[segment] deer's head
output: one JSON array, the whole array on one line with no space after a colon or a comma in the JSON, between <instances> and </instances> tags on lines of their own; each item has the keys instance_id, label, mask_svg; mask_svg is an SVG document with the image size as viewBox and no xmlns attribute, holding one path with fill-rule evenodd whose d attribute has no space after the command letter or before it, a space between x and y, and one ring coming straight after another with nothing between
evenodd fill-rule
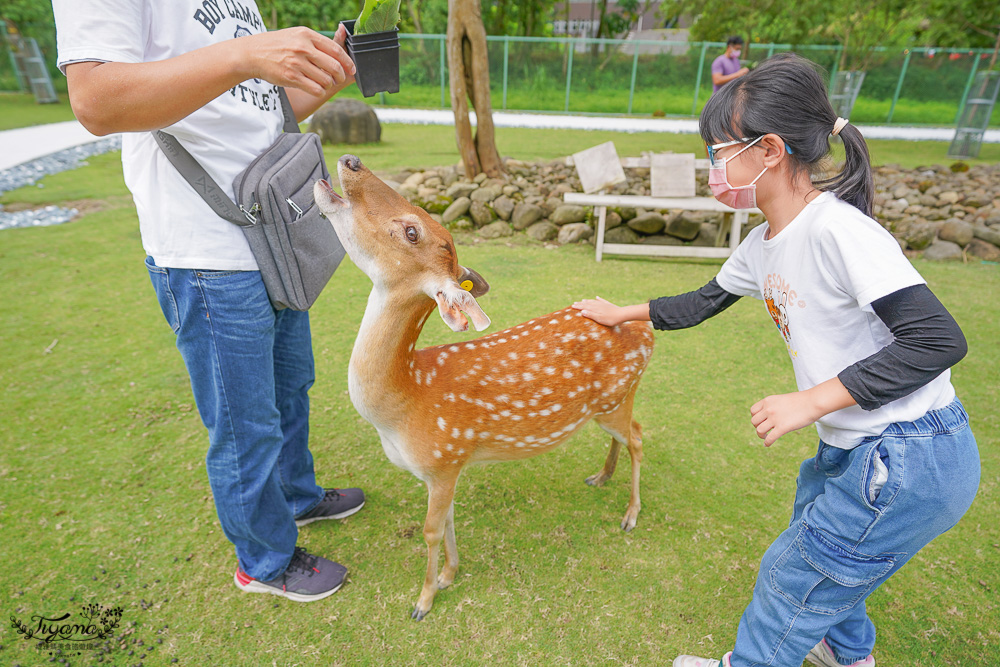
<instances>
[{"instance_id":1,"label":"deer's head","mask_svg":"<svg viewBox=\"0 0 1000 667\"><path fill-rule=\"evenodd\" d=\"M450 233L420 208L413 205L376 176L355 155L344 155L338 161L338 175L346 199L339 197L325 180L318 181L314 188L314 197L320 209L332 223L340 240L351 259L372 281L375 286L405 300L427 297L436 301L443 321L454 331L466 331L469 325L463 310L479 332L489 326L490 321L475 300L489 291L489 285L478 273L459 264L454 243Z\"/></svg>"}]
</instances>

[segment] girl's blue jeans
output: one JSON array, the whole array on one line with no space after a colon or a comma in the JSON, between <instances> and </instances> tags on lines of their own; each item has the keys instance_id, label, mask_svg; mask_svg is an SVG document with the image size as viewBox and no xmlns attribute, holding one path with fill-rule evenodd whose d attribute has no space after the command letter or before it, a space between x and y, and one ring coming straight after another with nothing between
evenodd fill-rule
<instances>
[{"instance_id":1,"label":"girl's blue jeans","mask_svg":"<svg viewBox=\"0 0 1000 667\"><path fill-rule=\"evenodd\" d=\"M871 654L876 640L875 626L866 614L865 598L934 538L952 528L971 505L981 479L978 448L961 401L956 401L913 422L891 424L880 436L868 438L852 450L837 449L821 441L816 456L801 464L791 524L764 553L751 602L740 619L731 667L771 666L799 667L810 649L825 637L840 664L848 665ZM888 467L888 479L879 493L872 489L876 457Z\"/></svg>"},{"instance_id":2,"label":"girl's blue jeans","mask_svg":"<svg viewBox=\"0 0 1000 667\"><path fill-rule=\"evenodd\" d=\"M157 267L149 256L146 265L164 315L176 335L176 343L187 368L199 414L210 435L206 467L219 519L226 537L234 544L240 567L251 577L268 581L286 570L298 538L294 517L303 514L321 501L325 491L316 483L312 456L308 448L309 390L315 379L308 312L273 310L259 273L255 271L213 271Z\"/></svg>"}]
</instances>

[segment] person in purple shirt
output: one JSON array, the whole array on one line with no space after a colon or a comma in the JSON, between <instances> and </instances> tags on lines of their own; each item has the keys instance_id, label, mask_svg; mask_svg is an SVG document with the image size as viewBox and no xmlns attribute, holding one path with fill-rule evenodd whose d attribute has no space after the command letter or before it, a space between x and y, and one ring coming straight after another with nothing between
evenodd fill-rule
<instances>
[{"instance_id":1,"label":"person in purple shirt","mask_svg":"<svg viewBox=\"0 0 1000 667\"><path fill-rule=\"evenodd\" d=\"M748 73L749 69L740 65L740 57L742 52L743 40L739 35L728 38L725 52L714 60L711 67L713 87L713 95L725 84Z\"/></svg>"}]
</instances>

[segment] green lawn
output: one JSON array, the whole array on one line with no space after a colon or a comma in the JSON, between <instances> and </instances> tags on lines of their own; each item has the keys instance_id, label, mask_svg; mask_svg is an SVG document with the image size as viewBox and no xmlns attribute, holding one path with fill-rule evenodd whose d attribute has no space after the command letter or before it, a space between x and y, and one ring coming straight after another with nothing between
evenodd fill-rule
<instances>
[{"instance_id":1,"label":"green lawn","mask_svg":"<svg viewBox=\"0 0 1000 667\"><path fill-rule=\"evenodd\" d=\"M637 398L636 417L644 425L643 508L636 531L625 535L617 528L628 499L628 458L605 488L593 489L582 482L602 464L608 439L592 425L560 451L530 461L472 468L463 476L456 498L456 525L462 563L455 586L438 594L432 612L422 624L408 619L423 577L425 489L416 479L387 462L373 429L357 415L347 396L347 363L371 283L346 261L311 313L318 380L312 392L312 445L321 482L364 487L370 500L362 512L346 521L314 524L302 530L301 544L349 565L351 581L331 599L309 605L240 593L231 582L236 559L219 528L204 470L206 436L193 405L186 373L143 268L135 211L123 185L117 153L91 158L90 165L0 197L4 205L73 202L91 212L66 226L0 231L0 391L0 536L6 544L0 566L0 594L8 617L58 616L90 603L123 607L122 629L101 664L190 665L514 665L667 664L679 651L719 655L731 646L738 619L750 596L760 554L788 521L798 461L814 452L815 431L792 433L765 450L749 425L748 407L761 396L794 388L783 346L760 303L746 299L697 329L657 335L657 349ZM982 487L971 512L871 597L869 609L879 629L879 665L982 665L999 644L1000 426L998 266L916 263L962 326L970 343L970 355L953 370L954 383L972 416L983 459ZM481 303L497 330L596 294L625 303L697 288L718 272L718 261L612 259L596 264L588 246L548 249L536 244L477 243L462 237L459 261L481 272L493 287ZM693 137L500 130L501 151L523 159L556 157L614 137L622 156L647 150L698 148ZM457 159L450 128L387 126L383 145L350 148L378 171L453 163ZM97 664L93 653L39 654L8 625L0 634L0 664ZM463 340L434 317L420 342L427 345ZM896 163L931 156L927 149L907 157L894 142L886 142Z\"/></svg>"},{"instance_id":2,"label":"green lawn","mask_svg":"<svg viewBox=\"0 0 1000 667\"><path fill-rule=\"evenodd\" d=\"M37 104L33 96L29 94L0 92L0 131L36 125L73 120L75 117L68 101L68 96L64 93L59 93L59 103L43 104Z\"/></svg>"}]
</instances>

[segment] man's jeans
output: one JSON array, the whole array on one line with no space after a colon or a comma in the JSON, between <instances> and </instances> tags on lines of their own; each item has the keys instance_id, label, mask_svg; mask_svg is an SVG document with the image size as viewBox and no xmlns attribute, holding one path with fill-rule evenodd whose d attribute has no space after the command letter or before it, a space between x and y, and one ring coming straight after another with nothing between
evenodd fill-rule
<instances>
[{"instance_id":1,"label":"man's jeans","mask_svg":"<svg viewBox=\"0 0 1000 667\"><path fill-rule=\"evenodd\" d=\"M821 442L816 456L802 463L791 524L764 553L752 599L741 619L731 660L732 667L770 666L799 667L810 649L825 637L842 665L864 659L874 648L876 632L864 606L866 597L935 537L952 528L971 505L980 481L979 453L962 404L957 401L914 422L892 424L880 436L869 438L853 450L838 449ZM888 480L879 492L872 487L876 457L888 467Z\"/></svg>"},{"instance_id":2,"label":"man's jeans","mask_svg":"<svg viewBox=\"0 0 1000 667\"><path fill-rule=\"evenodd\" d=\"M146 264L164 316L177 336L176 343L189 372L195 401L210 438L205 465L223 532L235 546L241 568L254 579L269 580L286 570L298 538L294 517L308 511L323 499L323 489L316 484L312 456L308 448L309 389L315 380L308 312L272 309L258 271L211 271L157 267L149 256Z\"/></svg>"}]
</instances>

